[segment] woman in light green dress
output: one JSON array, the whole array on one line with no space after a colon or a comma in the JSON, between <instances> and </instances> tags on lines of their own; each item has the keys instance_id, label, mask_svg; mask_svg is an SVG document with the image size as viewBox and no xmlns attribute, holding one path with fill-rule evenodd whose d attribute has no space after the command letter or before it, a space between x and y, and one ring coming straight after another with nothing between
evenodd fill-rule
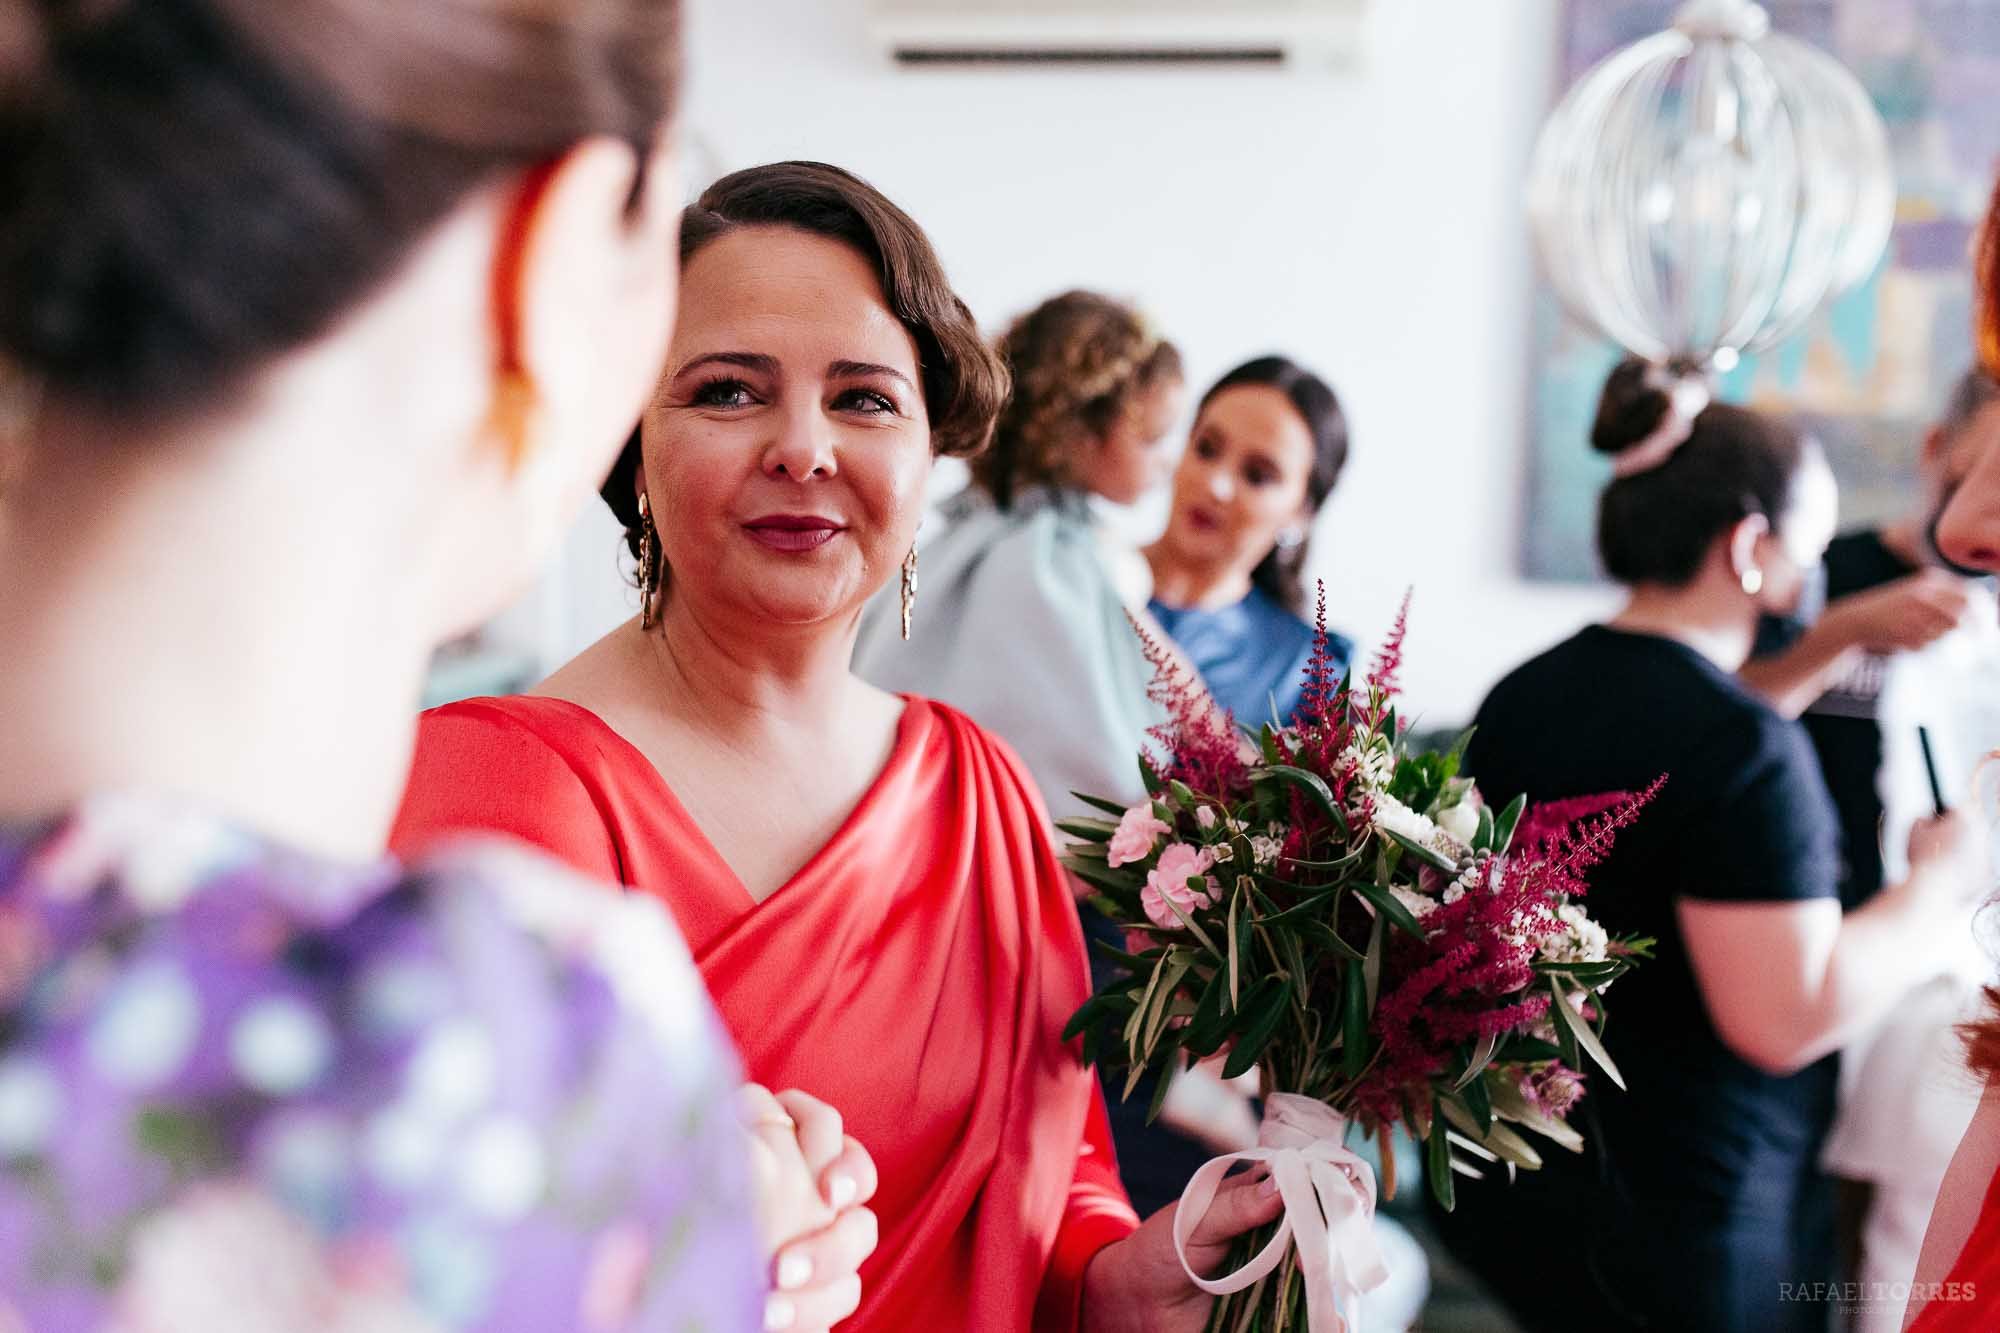
<instances>
[{"instance_id":1,"label":"woman in light green dress","mask_svg":"<svg viewBox=\"0 0 2000 1333\"><path fill-rule=\"evenodd\" d=\"M1015 385L990 448L973 461L973 483L942 507L943 530L921 545L919 588L907 643L895 588L868 609L857 648L856 669L881 688L927 695L957 707L1007 741L1021 755L1056 818L1083 811L1072 791L1136 799L1142 791L1135 758L1165 713L1146 696L1152 673L1127 615L1143 618L1151 581L1142 558L1102 528L1097 506L1132 503L1164 479L1171 464L1163 442L1181 406L1184 388L1179 355L1127 305L1079 290L1051 298L1014 323L1000 343Z\"/></svg>"}]
</instances>

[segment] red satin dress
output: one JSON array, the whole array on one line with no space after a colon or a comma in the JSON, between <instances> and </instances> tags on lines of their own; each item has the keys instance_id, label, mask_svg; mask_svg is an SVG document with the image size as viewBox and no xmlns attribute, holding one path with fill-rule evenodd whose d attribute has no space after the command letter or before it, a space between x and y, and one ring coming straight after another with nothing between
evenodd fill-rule
<instances>
[{"instance_id":1,"label":"red satin dress","mask_svg":"<svg viewBox=\"0 0 2000 1333\"><path fill-rule=\"evenodd\" d=\"M909 699L889 763L837 833L785 886L757 904L648 761L593 712L562 700L517 697L470 700L423 715L412 780L393 841L405 855L458 830L511 832L589 872L661 897L675 915L752 1078L775 1089L797 1087L833 1105L879 1167L880 1246L862 1269L863 1305L843 1327L866 1331L1076 1329L1084 1267L1097 1251L1137 1226L1118 1175L1097 1084L1059 1033L1089 987L1081 935L1037 790L1008 749L954 709Z\"/></svg>"},{"instance_id":2,"label":"red satin dress","mask_svg":"<svg viewBox=\"0 0 2000 1333\"><path fill-rule=\"evenodd\" d=\"M1906 1333L1991 1333L2000 1327L2000 1175L1996 1175L1988 1188L1978 1218L1955 1262L1943 1281L1944 1291L1927 1292L1925 1301Z\"/></svg>"}]
</instances>

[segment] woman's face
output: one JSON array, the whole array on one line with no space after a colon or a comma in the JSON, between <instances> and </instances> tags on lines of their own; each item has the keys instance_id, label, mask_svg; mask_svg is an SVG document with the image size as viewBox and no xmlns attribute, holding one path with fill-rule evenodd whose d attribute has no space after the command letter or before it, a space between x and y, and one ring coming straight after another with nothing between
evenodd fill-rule
<instances>
[{"instance_id":1,"label":"woman's face","mask_svg":"<svg viewBox=\"0 0 2000 1333\"><path fill-rule=\"evenodd\" d=\"M1133 394L1102 439L1085 445L1083 461L1075 476L1076 485L1119 504L1132 504L1165 479L1167 467L1166 437L1180 411L1184 396L1184 382L1177 376L1158 379Z\"/></svg>"},{"instance_id":2,"label":"woman's face","mask_svg":"<svg viewBox=\"0 0 2000 1333\"><path fill-rule=\"evenodd\" d=\"M915 537L932 462L930 432L913 339L885 303L874 268L846 245L782 226L735 229L704 246L682 271L680 312L664 379L644 420L642 484L648 495L669 571L666 596L768 624L847 629L864 602L896 572Z\"/></svg>"},{"instance_id":3,"label":"woman's face","mask_svg":"<svg viewBox=\"0 0 2000 1333\"><path fill-rule=\"evenodd\" d=\"M1190 563L1248 572L1270 552L1286 528L1301 529L1308 520L1308 481L1316 448L1310 429L1285 393L1266 385L1238 385L1215 394L1200 412L1174 478L1173 503L1165 540Z\"/></svg>"},{"instance_id":4,"label":"woman's face","mask_svg":"<svg viewBox=\"0 0 2000 1333\"><path fill-rule=\"evenodd\" d=\"M1791 505L1778 529L1759 538L1755 560L1765 579L1757 599L1760 610L1768 614L1787 616L1797 611L1835 533L1838 520L1838 486L1830 466L1817 445L1807 448L1794 488Z\"/></svg>"}]
</instances>

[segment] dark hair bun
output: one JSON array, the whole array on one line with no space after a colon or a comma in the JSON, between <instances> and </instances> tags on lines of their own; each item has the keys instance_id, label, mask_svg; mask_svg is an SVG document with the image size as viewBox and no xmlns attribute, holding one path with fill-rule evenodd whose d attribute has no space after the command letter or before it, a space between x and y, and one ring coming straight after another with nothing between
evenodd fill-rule
<instances>
[{"instance_id":1,"label":"dark hair bun","mask_svg":"<svg viewBox=\"0 0 2000 1333\"><path fill-rule=\"evenodd\" d=\"M1714 541L1745 517L1761 514L1781 531L1792 512L1795 480L1808 451L1807 439L1786 422L1740 406L1707 402L1705 384L1694 367L1652 365L1629 359L1614 369L1605 386L1590 441L1598 451L1618 457L1653 437L1673 412L1693 413L1686 434L1667 450L1608 482L1599 502L1598 547L1607 574L1623 584L1680 587L1696 576Z\"/></svg>"},{"instance_id":2,"label":"dark hair bun","mask_svg":"<svg viewBox=\"0 0 2000 1333\"><path fill-rule=\"evenodd\" d=\"M1600 453L1617 456L1653 435L1673 408L1673 400L1667 371L1640 358L1628 357L1611 372L1603 389L1590 436L1592 447Z\"/></svg>"}]
</instances>

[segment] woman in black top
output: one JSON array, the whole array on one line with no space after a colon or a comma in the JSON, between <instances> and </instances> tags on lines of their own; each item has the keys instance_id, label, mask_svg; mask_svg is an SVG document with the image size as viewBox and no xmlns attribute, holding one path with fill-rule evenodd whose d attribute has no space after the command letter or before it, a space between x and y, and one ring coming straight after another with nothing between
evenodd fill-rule
<instances>
[{"instance_id":1,"label":"woman in black top","mask_svg":"<svg viewBox=\"0 0 2000 1333\"><path fill-rule=\"evenodd\" d=\"M1615 987L1606 1039L1631 1091L1594 1075L1583 1108L1589 1146L1579 1157L1551 1149L1542 1172L1461 1185L1456 1214L1439 1219L1448 1241L1535 1330L1645 1328L1754 1333L1825 1327L1832 1266L1828 1212L1816 1159L1835 1104L1832 1051L1914 985L1942 969L1944 933L1960 928L1977 884L1969 833L1950 817L1920 826L1911 839L1911 877L1844 919L1838 902L1839 836L1835 815L1805 735L1737 681L1760 615L1791 610L1833 532L1837 490L1818 446L1776 422L1739 408L1708 405L1701 385L1628 361L1609 380L1591 440L1616 461L1599 514L1599 547L1609 573L1632 590L1627 609L1514 671L1482 705L1467 763L1488 796L1545 802L1642 788L1665 773L1667 786L1594 877L1590 910L1611 931L1657 937L1657 957ZM1581 1287L1548 1281L1550 1247L1585 1248L1594 1281Z\"/></svg>"}]
</instances>

